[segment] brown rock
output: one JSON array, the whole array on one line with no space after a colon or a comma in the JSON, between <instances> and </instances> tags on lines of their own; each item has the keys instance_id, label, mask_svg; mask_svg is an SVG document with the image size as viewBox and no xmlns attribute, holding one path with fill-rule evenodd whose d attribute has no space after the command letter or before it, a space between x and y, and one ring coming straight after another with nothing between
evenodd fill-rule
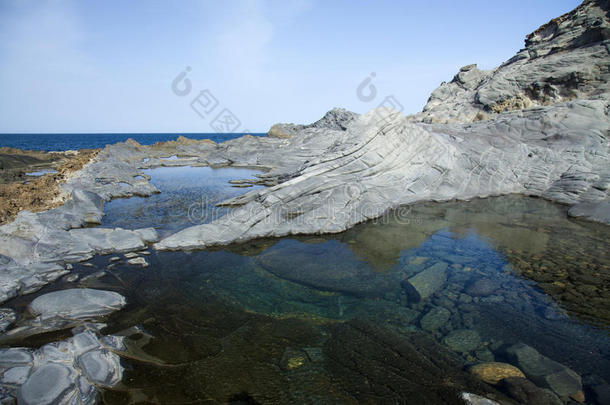
<instances>
[{"instance_id":1,"label":"brown rock","mask_svg":"<svg viewBox=\"0 0 610 405\"><path fill-rule=\"evenodd\" d=\"M581 403L585 403L585 399L586 400L584 392L581 390L570 396L570 398L577 402Z\"/></svg>"},{"instance_id":2,"label":"brown rock","mask_svg":"<svg viewBox=\"0 0 610 405\"><path fill-rule=\"evenodd\" d=\"M521 370L514 366L506 363L494 362L489 362L485 363L481 363L471 367L470 372L487 383L494 385L498 384L502 380L509 377L518 377L525 378L525 376Z\"/></svg>"}]
</instances>

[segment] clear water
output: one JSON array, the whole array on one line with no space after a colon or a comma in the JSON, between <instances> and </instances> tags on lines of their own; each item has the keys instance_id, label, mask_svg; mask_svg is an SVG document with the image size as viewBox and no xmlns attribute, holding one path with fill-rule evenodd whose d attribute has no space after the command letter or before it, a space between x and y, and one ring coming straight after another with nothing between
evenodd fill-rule
<instances>
[{"instance_id":1,"label":"clear water","mask_svg":"<svg viewBox=\"0 0 610 405\"><path fill-rule=\"evenodd\" d=\"M610 380L610 256L610 227L567 219L566 208L538 199L516 196L506 196L473 201L423 204L394 211L378 221L363 224L337 235L260 240L220 249L191 252L155 252L145 256L151 265L145 269L101 256L75 268L81 279L75 282L63 281L40 291L81 286L113 290L127 296L129 306L108 318L105 333L117 333L137 325L142 331L129 339L132 348L122 359L126 370L121 386L102 392L103 403L458 403L454 396L458 390L491 391L495 390L473 379L465 370L470 365L487 361L504 361L504 347L521 342L580 373L586 384ZM156 203L139 199L118 200L106 206L108 220L140 226L166 219L168 230L174 221L186 225L183 214L191 197L244 191L230 188L225 180L249 176L231 172L201 171L202 176L182 174L171 167L148 173L163 192ZM417 301L408 287L415 284L414 277L439 264L445 268L445 276L428 295ZM478 336L473 342L452 340L456 330ZM444 320L425 318L432 311L448 313ZM15 299L14 307L23 306L32 296ZM21 343L39 346L44 337Z\"/></svg>"},{"instance_id":2,"label":"clear water","mask_svg":"<svg viewBox=\"0 0 610 405\"><path fill-rule=\"evenodd\" d=\"M37 177L42 176L46 174L53 174L57 173L57 171L52 169L45 169L37 171L29 172L24 173L28 176L32 176Z\"/></svg>"},{"instance_id":3,"label":"clear water","mask_svg":"<svg viewBox=\"0 0 610 405\"><path fill-rule=\"evenodd\" d=\"M154 143L175 140L181 135L191 139L209 139L215 142L223 142L227 140L234 139L246 135L241 133L231 133L229 134L217 133L102 133L78 134L74 133L67 133L63 134L0 134L0 147L9 147L28 150L60 151L81 149L102 148L109 144L113 144L119 142L123 142L130 138L144 145L150 145ZM265 135L256 133L250 135L259 136Z\"/></svg>"},{"instance_id":4,"label":"clear water","mask_svg":"<svg viewBox=\"0 0 610 405\"><path fill-rule=\"evenodd\" d=\"M244 191L258 186L248 188L234 187L228 182L232 180L255 179L257 171L241 168L232 168L214 169L207 167L190 167L162 167L153 169L143 170L144 175L150 176L150 182L162 192L149 197L135 197L123 199L115 199L105 204L105 214L102 220L101 227L121 227L127 229L132 229L148 227L155 227L161 235L166 235L191 226L210 222L226 214L230 209L216 206L216 204L244 193Z\"/></svg>"}]
</instances>

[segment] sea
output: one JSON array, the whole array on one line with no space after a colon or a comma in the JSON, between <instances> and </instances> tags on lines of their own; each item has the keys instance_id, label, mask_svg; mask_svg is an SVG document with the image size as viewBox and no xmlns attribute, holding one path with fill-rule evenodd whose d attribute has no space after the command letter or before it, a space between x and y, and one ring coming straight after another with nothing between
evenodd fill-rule
<instances>
[{"instance_id":1,"label":"sea","mask_svg":"<svg viewBox=\"0 0 610 405\"><path fill-rule=\"evenodd\" d=\"M160 142L176 140L180 135L191 139L209 139L218 143L243 136L246 133L67 133L39 134L29 133L27 134L0 134L0 147L8 147L29 150L60 151L82 149L91 149L102 148L109 144L125 141L130 138L144 145L148 145ZM254 136L264 136L264 133L248 133Z\"/></svg>"}]
</instances>

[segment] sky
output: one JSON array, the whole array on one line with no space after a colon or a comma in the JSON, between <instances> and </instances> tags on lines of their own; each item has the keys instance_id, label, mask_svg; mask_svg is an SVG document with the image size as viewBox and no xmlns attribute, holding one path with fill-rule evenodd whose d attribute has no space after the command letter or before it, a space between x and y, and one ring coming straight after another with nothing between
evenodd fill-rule
<instances>
[{"instance_id":1,"label":"sky","mask_svg":"<svg viewBox=\"0 0 610 405\"><path fill-rule=\"evenodd\" d=\"M276 122L311 123L335 106L364 114L390 97L408 114L421 111L430 93L443 81L450 81L462 65L477 63L480 69L492 69L522 49L525 36L549 20L573 9L581 2L572 0L454 1L417 2L388 0L310 0L156 1L0 0L0 133L195 132L265 132Z\"/></svg>"}]
</instances>

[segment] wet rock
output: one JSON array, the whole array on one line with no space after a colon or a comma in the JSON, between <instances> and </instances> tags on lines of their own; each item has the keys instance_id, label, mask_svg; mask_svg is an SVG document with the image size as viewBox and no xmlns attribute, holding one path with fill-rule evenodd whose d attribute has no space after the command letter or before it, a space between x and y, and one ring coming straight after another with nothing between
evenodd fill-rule
<instances>
[{"instance_id":1,"label":"wet rock","mask_svg":"<svg viewBox=\"0 0 610 405\"><path fill-rule=\"evenodd\" d=\"M126 253L124 256L126 259L130 259L138 257L138 253L132 252L128 252L130 253Z\"/></svg>"},{"instance_id":2,"label":"wet rock","mask_svg":"<svg viewBox=\"0 0 610 405\"><path fill-rule=\"evenodd\" d=\"M10 325L16 321L17 317L15 311L9 308L0 308L0 333L4 332Z\"/></svg>"},{"instance_id":3,"label":"wet rock","mask_svg":"<svg viewBox=\"0 0 610 405\"><path fill-rule=\"evenodd\" d=\"M570 395L570 398L579 403L583 403L587 400L586 399L584 392L582 391L583 390L579 391L574 394Z\"/></svg>"},{"instance_id":4,"label":"wet rock","mask_svg":"<svg viewBox=\"0 0 610 405\"><path fill-rule=\"evenodd\" d=\"M43 319L57 317L72 319L84 319L106 315L122 308L126 303L126 299L119 294L114 292L90 289L71 289L52 292L38 297L30 303L29 308L33 314L38 315Z\"/></svg>"},{"instance_id":5,"label":"wet rock","mask_svg":"<svg viewBox=\"0 0 610 405\"><path fill-rule=\"evenodd\" d=\"M73 371L64 365L56 363L48 363L38 368L19 389L18 401L23 404L30 404L34 405L62 403L69 392L74 389L74 378Z\"/></svg>"},{"instance_id":6,"label":"wet rock","mask_svg":"<svg viewBox=\"0 0 610 405\"><path fill-rule=\"evenodd\" d=\"M474 354L477 359L482 362L488 363L489 362L493 362L495 361L495 357L493 353L488 349L483 349L479 350L476 350Z\"/></svg>"},{"instance_id":7,"label":"wet rock","mask_svg":"<svg viewBox=\"0 0 610 405\"><path fill-rule=\"evenodd\" d=\"M465 293L471 296L485 297L490 295L500 288L500 284L493 280L487 278L476 280L476 281L467 286Z\"/></svg>"},{"instance_id":8,"label":"wet rock","mask_svg":"<svg viewBox=\"0 0 610 405\"><path fill-rule=\"evenodd\" d=\"M472 302L472 297L468 295L464 294L460 294L459 298L459 302L461 303L468 304Z\"/></svg>"},{"instance_id":9,"label":"wet rock","mask_svg":"<svg viewBox=\"0 0 610 405\"><path fill-rule=\"evenodd\" d=\"M486 398L482 396L470 393L462 393L460 397L467 405L500 405L499 403L492 400Z\"/></svg>"},{"instance_id":10,"label":"wet rock","mask_svg":"<svg viewBox=\"0 0 610 405\"><path fill-rule=\"evenodd\" d=\"M396 279L373 271L366 263L356 260L352 252L347 248L337 250L334 255L329 257L326 244L301 244L295 245L288 242L283 242L268 250L257 258L257 262L266 270L276 276L286 280L325 291L341 292L357 296L382 297L389 293L399 293L400 285ZM324 266L320 266L312 257L320 257L324 262Z\"/></svg>"},{"instance_id":11,"label":"wet rock","mask_svg":"<svg viewBox=\"0 0 610 405\"><path fill-rule=\"evenodd\" d=\"M29 375L31 370L31 366L20 366L7 369L2 376L0 380L3 384L16 385L20 385L24 383L27 379Z\"/></svg>"},{"instance_id":12,"label":"wet rock","mask_svg":"<svg viewBox=\"0 0 610 405\"><path fill-rule=\"evenodd\" d=\"M54 342L44 345L38 349L14 348L0 350L0 384L6 388L6 398L17 398L19 403L30 404L95 404L97 397L97 386L113 387L122 379L122 369L118 355L111 352L103 341L121 339L120 337L108 336L100 339L97 329L92 325L75 328L73 337L62 341Z\"/></svg>"},{"instance_id":13,"label":"wet rock","mask_svg":"<svg viewBox=\"0 0 610 405\"><path fill-rule=\"evenodd\" d=\"M424 315L420 321L420 325L422 329L431 332L433 332L439 329L448 322L451 316L451 312L445 308L441 307L435 307L429 311Z\"/></svg>"},{"instance_id":14,"label":"wet rock","mask_svg":"<svg viewBox=\"0 0 610 405\"><path fill-rule=\"evenodd\" d=\"M309 361L309 357L304 351L296 349L290 348L286 348L284 352L280 361L280 366L283 370L287 371L291 371L302 367L306 365Z\"/></svg>"},{"instance_id":15,"label":"wet rock","mask_svg":"<svg viewBox=\"0 0 610 405\"><path fill-rule=\"evenodd\" d=\"M9 348L5 349L0 349L0 367L8 368L21 365L29 365L33 361L33 357L31 353L28 349L20 348Z\"/></svg>"},{"instance_id":16,"label":"wet rock","mask_svg":"<svg viewBox=\"0 0 610 405\"><path fill-rule=\"evenodd\" d=\"M137 257L128 260L127 263L131 265L138 265L142 267L148 267L149 265L149 263L142 257Z\"/></svg>"},{"instance_id":17,"label":"wet rock","mask_svg":"<svg viewBox=\"0 0 610 405\"><path fill-rule=\"evenodd\" d=\"M518 343L506 349L505 353L510 362L518 367L523 371L526 376L538 386L550 389L562 398L567 398L581 390L582 390L582 384L581 377L575 372L569 368L541 354L535 349L522 343Z\"/></svg>"},{"instance_id":18,"label":"wet rock","mask_svg":"<svg viewBox=\"0 0 610 405\"><path fill-rule=\"evenodd\" d=\"M79 357L79 361L80 367L86 377L93 383L104 386L112 386L118 383L122 376L121 371L122 369L120 365L118 356L104 349L98 349L89 351Z\"/></svg>"},{"instance_id":19,"label":"wet rock","mask_svg":"<svg viewBox=\"0 0 610 405\"><path fill-rule=\"evenodd\" d=\"M325 367L331 374L341 389L351 393L359 403L402 403L425 404L459 404L460 392L476 392L484 396L495 397L500 394L490 386L482 382L463 370L459 357L434 341L429 335L421 333L396 334L391 331L373 324L360 321L351 321L346 323L338 324L331 328L332 337L325 346ZM445 382L449 379L453 383L449 385ZM394 372L388 373L389 368Z\"/></svg>"},{"instance_id":20,"label":"wet rock","mask_svg":"<svg viewBox=\"0 0 610 405\"><path fill-rule=\"evenodd\" d=\"M97 253L103 254L113 252L126 252L140 249L144 247L146 242L136 231L126 230L118 228L114 229L102 228L81 228L79 229L73 229L69 231L73 236L86 244Z\"/></svg>"},{"instance_id":21,"label":"wet rock","mask_svg":"<svg viewBox=\"0 0 610 405\"><path fill-rule=\"evenodd\" d=\"M526 404L549 405L561 405L562 401L551 392L540 388L530 381L524 378L516 377L508 377L499 382L498 387L520 403Z\"/></svg>"},{"instance_id":22,"label":"wet rock","mask_svg":"<svg viewBox=\"0 0 610 405\"><path fill-rule=\"evenodd\" d=\"M451 349L451 350L464 353L472 351L479 347L481 340L479 334L475 330L467 329L460 329L451 331L443 340L443 343Z\"/></svg>"},{"instance_id":23,"label":"wet rock","mask_svg":"<svg viewBox=\"0 0 610 405\"><path fill-rule=\"evenodd\" d=\"M447 277L446 271L448 264L444 262L439 262L425 269L407 280L404 280L400 283L403 289L409 298L411 300L415 302L425 299L437 292L446 283Z\"/></svg>"},{"instance_id":24,"label":"wet rock","mask_svg":"<svg viewBox=\"0 0 610 405\"><path fill-rule=\"evenodd\" d=\"M482 363L472 366L469 370L471 373L489 384L495 385L505 378L512 377L518 377L525 378L525 375L516 367L506 363L494 362L489 362L487 363Z\"/></svg>"}]
</instances>

